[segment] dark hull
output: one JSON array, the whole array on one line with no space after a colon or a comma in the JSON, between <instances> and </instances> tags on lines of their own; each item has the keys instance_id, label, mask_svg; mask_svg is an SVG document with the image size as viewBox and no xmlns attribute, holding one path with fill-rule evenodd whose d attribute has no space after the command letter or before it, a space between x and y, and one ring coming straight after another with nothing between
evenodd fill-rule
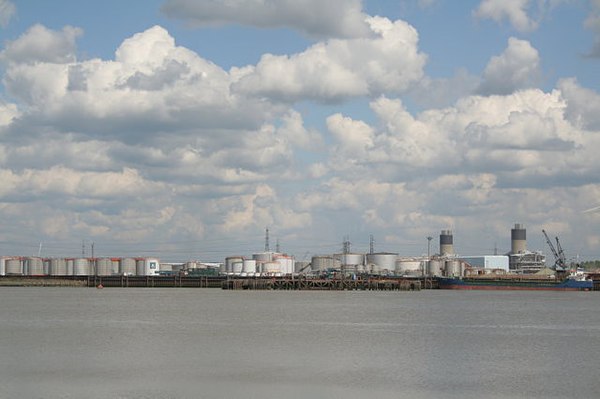
<instances>
[{"instance_id":1,"label":"dark hull","mask_svg":"<svg viewBox=\"0 0 600 399\"><path fill-rule=\"evenodd\" d=\"M447 278L441 278L438 280L439 288L444 289L473 290L530 290L553 291L591 291L593 288L593 282L588 280L584 281L569 280L559 281L529 280L493 279L479 279L475 278L469 279Z\"/></svg>"}]
</instances>

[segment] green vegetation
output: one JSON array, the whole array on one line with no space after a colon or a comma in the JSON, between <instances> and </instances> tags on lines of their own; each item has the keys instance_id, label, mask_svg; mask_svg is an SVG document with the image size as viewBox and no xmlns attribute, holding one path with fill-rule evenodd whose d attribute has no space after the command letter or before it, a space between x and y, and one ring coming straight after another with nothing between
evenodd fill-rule
<instances>
[{"instance_id":1,"label":"green vegetation","mask_svg":"<svg viewBox=\"0 0 600 399\"><path fill-rule=\"evenodd\" d=\"M589 270L600 269L600 260L596 260L592 261L581 262L580 265L580 266L584 268L584 270Z\"/></svg>"}]
</instances>

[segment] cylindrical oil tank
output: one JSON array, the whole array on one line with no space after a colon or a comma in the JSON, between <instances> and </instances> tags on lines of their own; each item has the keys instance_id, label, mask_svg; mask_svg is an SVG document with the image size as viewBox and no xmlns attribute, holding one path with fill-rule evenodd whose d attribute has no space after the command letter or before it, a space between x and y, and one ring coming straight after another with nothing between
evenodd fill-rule
<instances>
[{"instance_id":1,"label":"cylindrical oil tank","mask_svg":"<svg viewBox=\"0 0 600 399\"><path fill-rule=\"evenodd\" d=\"M448 260L445 262L445 266L446 276L453 277L458 277L462 276L462 263L458 260Z\"/></svg>"},{"instance_id":2,"label":"cylindrical oil tank","mask_svg":"<svg viewBox=\"0 0 600 399\"><path fill-rule=\"evenodd\" d=\"M396 264L395 273L398 275L419 276L424 274L425 270L423 269L423 265L420 260L410 259L397 259Z\"/></svg>"},{"instance_id":3,"label":"cylindrical oil tank","mask_svg":"<svg viewBox=\"0 0 600 399\"><path fill-rule=\"evenodd\" d=\"M119 274L124 275L131 276L135 275L137 271L136 266L136 260L133 258L122 258L120 261L119 270Z\"/></svg>"},{"instance_id":4,"label":"cylindrical oil tank","mask_svg":"<svg viewBox=\"0 0 600 399\"><path fill-rule=\"evenodd\" d=\"M342 266L354 266L363 265L364 263L365 256L364 254L352 253L343 253L339 254L335 254L334 257L339 260L340 260Z\"/></svg>"},{"instance_id":5,"label":"cylindrical oil tank","mask_svg":"<svg viewBox=\"0 0 600 399\"><path fill-rule=\"evenodd\" d=\"M32 276L37 276L44 275L44 270L43 259L36 257L27 257L24 261L24 270L26 270L26 274Z\"/></svg>"},{"instance_id":6,"label":"cylindrical oil tank","mask_svg":"<svg viewBox=\"0 0 600 399\"><path fill-rule=\"evenodd\" d=\"M101 276L108 276L112 275L112 260L109 258L100 258L96 259L96 275Z\"/></svg>"},{"instance_id":7,"label":"cylindrical oil tank","mask_svg":"<svg viewBox=\"0 0 600 399\"><path fill-rule=\"evenodd\" d=\"M371 263L369 263L365 266L365 270L369 273L374 274L380 274L382 271L381 267L379 265Z\"/></svg>"},{"instance_id":8,"label":"cylindrical oil tank","mask_svg":"<svg viewBox=\"0 0 600 399\"><path fill-rule=\"evenodd\" d=\"M332 256L313 256L311 259L311 267L312 271L322 271L330 269L338 269L341 267L341 263L339 259L336 259Z\"/></svg>"},{"instance_id":9,"label":"cylindrical oil tank","mask_svg":"<svg viewBox=\"0 0 600 399\"><path fill-rule=\"evenodd\" d=\"M85 258L75 258L73 264L73 275L78 276L90 275L90 263L89 259Z\"/></svg>"},{"instance_id":10,"label":"cylindrical oil tank","mask_svg":"<svg viewBox=\"0 0 600 399\"><path fill-rule=\"evenodd\" d=\"M4 257L0 257L0 276L2 276L6 275L6 258Z\"/></svg>"},{"instance_id":11,"label":"cylindrical oil tank","mask_svg":"<svg viewBox=\"0 0 600 399\"><path fill-rule=\"evenodd\" d=\"M66 274L69 275L73 275L73 273L74 259L70 258L67 258L66 261L66 267L67 269Z\"/></svg>"},{"instance_id":12,"label":"cylindrical oil tank","mask_svg":"<svg viewBox=\"0 0 600 399\"><path fill-rule=\"evenodd\" d=\"M231 272L235 274L241 274L243 267L243 261L239 261L241 262L233 262L232 264L232 268Z\"/></svg>"},{"instance_id":13,"label":"cylindrical oil tank","mask_svg":"<svg viewBox=\"0 0 600 399\"><path fill-rule=\"evenodd\" d=\"M50 275L50 264L51 260L49 259L43 259L43 265L44 275Z\"/></svg>"},{"instance_id":14,"label":"cylindrical oil tank","mask_svg":"<svg viewBox=\"0 0 600 399\"><path fill-rule=\"evenodd\" d=\"M432 259L428 261L427 266L427 272L428 276L442 276L442 274L444 267L444 261L437 259Z\"/></svg>"},{"instance_id":15,"label":"cylindrical oil tank","mask_svg":"<svg viewBox=\"0 0 600 399\"><path fill-rule=\"evenodd\" d=\"M144 258L136 258L136 275L139 276L145 276L145 264L146 262Z\"/></svg>"},{"instance_id":16,"label":"cylindrical oil tank","mask_svg":"<svg viewBox=\"0 0 600 399\"><path fill-rule=\"evenodd\" d=\"M396 266L396 261L399 255L395 253L373 253L366 255L366 260L367 264L374 264L378 266L381 270L394 271Z\"/></svg>"},{"instance_id":17,"label":"cylindrical oil tank","mask_svg":"<svg viewBox=\"0 0 600 399\"><path fill-rule=\"evenodd\" d=\"M120 270L120 258L111 258L112 265L111 270L113 275L119 274Z\"/></svg>"},{"instance_id":18,"label":"cylindrical oil tank","mask_svg":"<svg viewBox=\"0 0 600 399\"><path fill-rule=\"evenodd\" d=\"M280 269L281 273L286 274L292 274L294 271L294 267L295 259L291 256L282 254L278 254L274 256L274 261L279 263L280 265Z\"/></svg>"},{"instance_id":19,"label":"cylindrical oil tank","mask_svg":"<svg viewBox=\"0 0 600 399\"><path fill-rule=\"evenodd\" d=\"M185 266L185 264L175 264L171 266L171 269L173 273L177 274L181 272Z\"/></svg>"},{"instance_id":20,"label":"cylindrical oil tank","mask_svg":"<svg viewBox=\"0 0 600 399\"><path fill-rule=\"evenodd\" d=\"M269 262L273 261L274 256L274 252L264 252L260 253L256 253L252 255L252 259L256 260L258 262Z\"/></svg>"},{"instance_id":21,"label":"cylindrical oil tank","mask_svg":"<svg viewBox=\"0 0 600 399\"><path fill-rule=\"evenodd\" d=\"M256 260L252 259L247 259L243 261L242 272L247 273L256 273L256 264L257 264Z\"/></svg>"},{"instance_id":22,"label":"cylindrical oil tank","mask_svg":"<svg viewBox=\"0 0 600 399\"><path fill-rule=\"evenodd\" d=\"M52 258L54 259L50 259L50 267L49 274L55 276L61 276L68 275L67 272L67 262L65 259L57 258Z\"/></svg>"},{"instance_id":23,"label":"cylindrical oil tank","mask_svg":"<svg viewBox=\"0 0 600 399\"><path fill-rule=\"evenodd\" d=\"M269 274L276 274L281 273L281 264L278 262L264 262L262 265L262 273Z\"/></svg>"},{"instance_id":24,"label":"cylindrical oil tank","mask_svg":"<svg viewBox=\"0 0 600 399\"><path fill-rule=\"evenodd\" d=\"M243 257L241 256L232 256L225 258L225 272L228 273L233 273L233 264L239 262L243 262Z\"/></svg>"},{"instance_id":25,"label":"cylindrical oil tank","mask_svg":"<svg viewBox=\"0 0 600 399\"><path fill-rule=\"evenodd\" d=\"M22 264L21 259L17 258L8 258L5 262L5 271L6 275L23 275L23 268Z\"/></svg>"},{"instance_id":26,"label":"cylindrical oil tank","mask_svg":"<svg viewBox=\"0 0 600 399\"><path fill-rule=\"evenodd\" d=\"M189 261L185 263L185 269L197 269L198 267L198 266L197 262L193 261Z\"/></svg>"}]
</instances>

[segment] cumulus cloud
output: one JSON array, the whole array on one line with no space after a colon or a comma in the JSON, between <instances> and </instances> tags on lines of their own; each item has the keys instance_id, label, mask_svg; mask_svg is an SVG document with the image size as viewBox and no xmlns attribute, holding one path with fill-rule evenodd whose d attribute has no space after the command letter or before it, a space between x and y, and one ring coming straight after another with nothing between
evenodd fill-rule
<instances>
[{"instance_id":1,"label":"cumulus cloud","mask_svg":"<svg viewBox=\"0 0 600 399\"><path fill-rule=\"evenodd\" d=\"M591 0L590 3L591 8L590 13L586 19L584 23L585 27L593 32L595 36L594 40L594 44L588 56L595 57L600 57L600 0Z\"/></svg>"},{"instance_id":2,"label":"cumulus cloud","mask_svg":"<svg viewBox=\"0 0 600 399\"><path fill-rule=\"evenodd\" d=\"M352 96L375 95L388 92L397 93L405 91L422 77L426 58L418 49L418 33L413 27L401 20L393 22L385 18L371 17L367 21L375 37L343 40L335 39L315 44L303 52L289 56L264 55L256 67L246 70L234 87L237 92L286 101L294 101L308 99L327 102L340 100Z\"/></svg>"},{"instance_id":3,"label":"cumulus cloud","mask_svg":"<svg viewBox=\"0 0 600 399\"><path fill-rule=\"evenodd\" d=\"M61 31L54 31L47 28L42 25L36 24L30 28L16 40L7 43L4 50L0 54L0 60L7 63L35 63L42 62L62 64L75 61L76 57L76 39L83 33L82 29L69 26L64 27Z\"/></svg>"},{"instance_id":4,"label":"cumulus cloud","mask_svg":"<svg viewBox=\"0 0 600 399\"><path fill-rule=\"evenodd\" d=\"M209 26L229 24L239 24L264 28L283 27L290 27L310 36L321 37L359 37L367 35L370 31L365 23L365 15L362 11L362 0L331 0L324 2L317 0L284 0L267 2L260 0L243 0L225 1L213 0L200 2L191 0L168 0L162 7L162 12L171 17L181 19L194 26Z\"/></svg>"},{"instance_id":5,"label":"cumulus cloud","mask_svg":"<svg viewBox=\"0 0 600 399\"><path fill-rule=\"evenodd\" d=\"M116 51L114 62L95 59L78 62L74 60L74 50L71 42L77 29L66 28L61 32L54 32L38 25L8 47L1 55L9 66L3 79L9 93L27 105L28 121L40 124L51 124L64 130L86 132L110 138L127 133L130 140L151 136L155 131L187 126L214 128L258 127L275 107L263 101L247 101L230 92L230 83L235 78L219 67L185 48L176 46L174 40L165 29L156 26L127 38ZM35 40L40 34L44 37L65 39L53 41L55 50L44 52Z\"/></svg>"},{"instance_id":6,"label":"cumulus cloud","mask_svg":"<svg viewBox=\"0 0 600 399\"><path fill-rule=\"evenodd\" d=\"M600 94L592 90L580 86L576 79L572 78L560 80L558 86L567 102L567 107L566 114L571 123L584 129L596 131L600 131L600 114L597 112L600 108Z\"/></svg>"},{"instance_id":7,"label":"cumulus cloud","mask_svg":"<svg viewBox=\"0 0 600 399\"><path fill-rule=\"evenodd\" d=\"M541 0L534 3L532 0L482 0L477 9L473 11L473 15L477 18L484 19L491 19L498 23L506 20L517 30L523 32L531 31L537 29L542 18L551 10L557 6L569 0Z\"/></svg>"},{"instance_id":8,"label":"cumulus cloud","mask_svg":"<svg viewBox=\"0 0 600 399\"><path fill-rule=\"evenodd\" d=\"M501 55L492 57L485 69L483 75L483 80L477 91L482 94L509 94L517 90L535 87L540 81L541 77L540 58L537 50L527 41L518 39L511 37L508 41L508 46Z\"/></svg>"},{"instance_id":9,"label":"cumulus cloud","mask_svg":"<svg viewBox=\"0 0 600 399\"><path fill-rule=\"evenodd\" d=\"M0 0L0 27L6 27L12 18L16 13L16 7L11 1L7 0Z\"/></svg>"}]
</instances>

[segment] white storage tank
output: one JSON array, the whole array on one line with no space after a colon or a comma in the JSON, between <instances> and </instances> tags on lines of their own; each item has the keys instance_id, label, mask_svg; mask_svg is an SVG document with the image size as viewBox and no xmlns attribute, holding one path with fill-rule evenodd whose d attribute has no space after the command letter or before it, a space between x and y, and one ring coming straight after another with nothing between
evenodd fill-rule
<instances>
[{"instance_id":1,"label":"white storage tank","mask_svg":"<svg viewBox=\"0 0 600 399\"><path fill-rule=\"evenodd\" d=\"M135 275L137 271L136 268L136 260L133 258L122 258L119 265L119 274L127 276L131 276Z\"/></svg>"},{"instance_id":2,"label":"white storage tank","mask_svg":"<svg viewBox=\"0 0 600 399\"><path fill-rule=\"evenodd\" d=\"M160 263L160 267L159 269L160 271L171 272L173 271L173 265L170 263Z\"/></svg>"},{"instance_id":3,"label":"white storage tank","mask_svg":"<svg viewBox=\"0 0 600 399\"><path fill-rule=\"evenodd\" d=\"M66 261L66 275L73 275L74 259L72 258L67 258Z\"/></svg>"},{"instance_id":4,"label":"white storage tank","mask_svg":"<svg viewBox=\"0 0 600 399\"><path fill-rule=\"evenodd\" d=\"M91 275L90 271L90 263L89 259L85 258L75 258L73 264L73 275L78 276L80 276Z\"/></svg>"},{"instance_id":5,"label":"white storage tank","mask_svg":"<svg viewBox=\"0 0 600 399\"><path fill-rule=\"evenodd\" d=\"M160 270L160 263L158 259L154 258L136 258L136 274L140 276L147 276L158 275Z\"/></svg>"},{"instance_id":6,"label":"white storage tank","mask_svg":"<svg viewBox=\"0 0 600 399\"><path fill-rule=\"evenodd\" d=\"M446 276L451 277L458 277L462 276L462 263L458 260L447 260L445 263Z\"/></svg>"},{"instance_id":7,"label":"white storage tank","mask_svg":"<svg viewBox=\"0 0 600 399\"><path fill-rule=\"evenodd\" d=\"M397 259L396 264L395 272L397 275L416 276L421 276L425 272L422 261L413 259Z\"/></svg>"},{"instance_id":8,"label":"white storage tank","mask_svg":"<svg viewBox=\"0 0 600 399\"><path fill-rule=\"evenodd\" d=\"M292 274L294 271L294 266L295 260L292 256L280 254L274 256L274 261L280 264L280 269L281 273L286 274Z\"/></svg>"},{"instance_id":9,"label":"white storage tank","mask_svg":"<svg viewBox=\"0 0 600 399\"><path fill-rule=\"evenodd\" d=\"M115 275L119 274L120 268L120 258L111 258L112 265L111 270L113 275Z\"/></svg>"},{"instance_id":10,"label":"white storage tank","mask_svg":"<svg viewBox=\"0 0 600 399\"><path fill-rule=\"evenodd\" d=\"M252 255L252 259L256 260L258 262L269 262L273 261L274 256L275 252L264 252L260 253L257 253Z\"/></svg>"},{"instance_id":11,"label":"white storage tank","mask_svg":"<svg viewBox=\"0 0 600 399\"><path fill-rule=\"evenodd\" d=\"M0 257L0 276L2 276L6 275L6 258L4 257Z\"/></svg>"},{"instance_id":12,"label":"white storage tank","mask_svg":"<svg viewBox=\"0 0 600 399\"><path fill-rule=\"evenodd\" d=\"M264 262L262 265L262 273L271 275L273 274L277 274L281 273L281 264L278 262Z\"/></svg>"},{"instance_id":13,"label":"white storage tank","mask_svg":"<svg viewBox=\"0 0 600 399\"><path fill-rule=\"evenodd\" d=\"M334 257L340 261L342 266L352 266L356 267L360 265L364 265L365 258L365 254L351 253L343 253L339 254L335 254Z\"/></svg>"},{"instance_id":14,"label":"white storage tank","mask_svg":"<svg viewBox=\"0 0 600 399\"><path fill-rule=\"evenodd\" d=\"M242 273L243 265L243 261L239 262L234 262L232 265L232 269L231 273L238 275Z\"/></svg>"},{"instance_id":15,"label":"white storage tank","mask_svg":"<svg viewBox=\"0 0 600 399\"><path fill-rule=\"evenodd\" d=\"M226 258L225 259L225 273L233 273L233 264L239 262L243 262L243 257L241 256L231 256Z\"/></svg>"},{"instance_id":16,"label":"white storage tank","mask_svg":"<svg viewBox=\"0 0 600 399\"><path fill-rule=\"evenodd\" d=\"M444 261L436 259L432 259L428 261L427 266L427 274L432 277L437 276L437 277L442 276L442 274L444 267L445 266Z\"/></svg>"},{"instance_id":17,"label":"white storage tank","mask_svg":"<svg viewBox=\"0 0 600 399\"><path fill-rule=\"evenodd\" d=\"M24 266L25 274L31 276L40 276L44 275L44 268L43 259L36 257L27 257L24 261Z\"/></svg>"},{"instance_id":18,"label":"white storage tank","mask_svg":"<svg viewBox=\"0 0 600 399\"><path fill-rule=\"evenodd\" d=\"M256 268L257 263L256 260L252 259L247 259L243 261L242 272L247 273L256 273L257 269Z\"/></svg>"},{"instance_id":19,"label":"white storage tank","mask_svg":"<svg viewBox=\"0 0 600 399\"><path fill-rule=\"evenodd\" d=\"M50 259L50 261L49 274L55 276L63 276L68 275L67 270L67 262L65 259L57 258L52 258L54 259Z\"/></svg>"},{"instance_id":20,"label":"white storage tank","mask_svg":"<svg viewBox=\"0 0 600 399\"><path fill-rule=\"evenodd\" d=\"M108 276L112 275L112 260L109 258L97 258L95 264L96 262L96 272L95 274L99 276Z\"/></svg>"},{"instance_id":21,"label":"white storage tank","mask_svg":"<svg viewBox=\"0 0 600 399\"><path fill-rule=\"evenodd\" d=\"M197 269L198 267L198 266L197 262L193 261L189 261L185 263L185 268L186 270L191 269Z\"/></svg>"},{"instance_id":22,"label":"white storage tank","mask_svg":"<svg viewBox=\"0 0 600 399\"><path fill-rule=\"evenodd\" d=\"M332 256L313 256L311 259L311 271L322 271L330 269L341 269L341 263L339 259L336 259Z\"/></svg>"},{"instance_id":23,"label":"white storage tank","mask_svg":"<svg viewBox=\"0 0 600 399\"><path fill-rule=\"evenodd\" d=\"M22 263L20 258L7 258L5 262L5 274L8 275L23 275L23 268Z\"/></svg>"},{"instance_id":24,"label":"white storage tank","mask_svg":"<svg viewBox=\"0 0 600 399\"><path fill-rule=\"evenodd\" d=\"M380 270L394 271L396 267L396 261L398 257L398 253L375 253L371 254L366 254L366 260L367 264L373 264L378 266Z\"/></svg>"}]
</instances>

